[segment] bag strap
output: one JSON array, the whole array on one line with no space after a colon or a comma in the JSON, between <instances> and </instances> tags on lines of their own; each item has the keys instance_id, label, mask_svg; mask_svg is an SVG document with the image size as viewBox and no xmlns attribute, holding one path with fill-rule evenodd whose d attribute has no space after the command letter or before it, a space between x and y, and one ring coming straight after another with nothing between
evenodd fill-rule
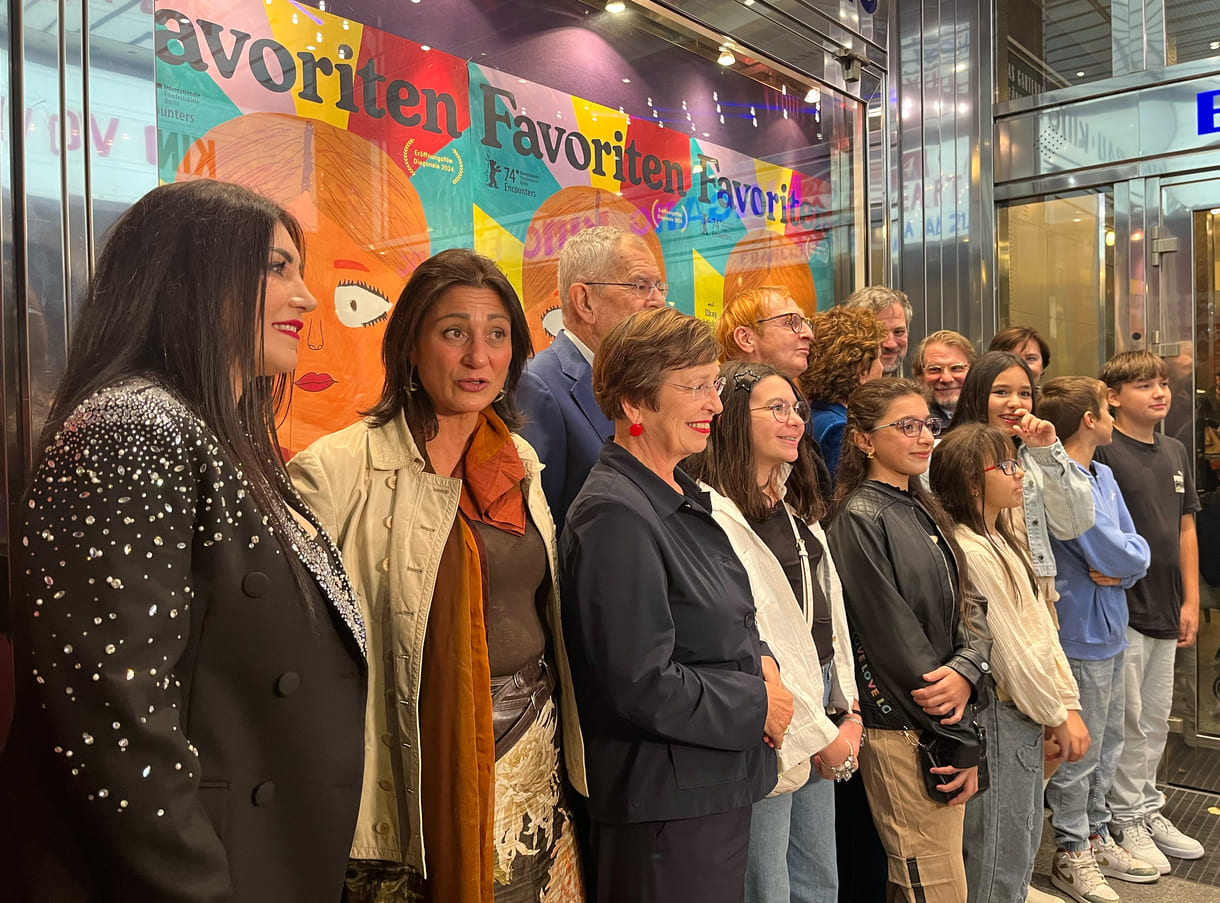
<instances>
[{"instance_id":1,"label":"bag strap","mask_svg":"<svg viewBox=\"0 0 1220 903\"><path fill-rule=\"evenodd\" d=\"M807 546L801 534L791 509L786 503L782 503L794 535L800 561L802 582L803 610L807 626L811 631L814 623L814 596L812 580L812 573L809 563L809 556Z\"/></svg>"}]
</instances>

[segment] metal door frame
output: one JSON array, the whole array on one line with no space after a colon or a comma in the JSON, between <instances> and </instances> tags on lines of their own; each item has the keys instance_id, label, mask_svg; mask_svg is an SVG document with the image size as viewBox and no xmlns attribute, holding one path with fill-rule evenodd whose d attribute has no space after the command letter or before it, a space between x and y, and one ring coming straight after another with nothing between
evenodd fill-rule
<instances>
[{"instance_id":1,"label":"metal door frame","mask_svg":"<svg viewBox=\"0 0 1220 903\"><path fill-rule=\"evenodd\" d=\"M1145 196L1148 206L1150 227L1145 242L1144 254L1147 264L1147 310L1148 348L1158 353L1176 353L1175 343L1187 342L1192 350L1197 348L1199 339L1195 300L1194 216L1196 212L1220 208L1220 177L1196 173L1147 178ZM1220 682L1204 679L1201 666L1212 669L1211 663L1200 663L1196 645L1187 659L1193 666L1193 704L1188 712L1174 713L1170 729L1180 729L1188 744L1206 749L1220 749L1220 727L1205 733L1200 730L1197 714L1207 695L1220 687ZM1209 311L1210 346L1214 352L1217 347L1215 299ZM1183 329L1183 305L1189 310L1189 330ZM1212 617L1220 617L1219 610Z\"/></svg>"}]
</instances>

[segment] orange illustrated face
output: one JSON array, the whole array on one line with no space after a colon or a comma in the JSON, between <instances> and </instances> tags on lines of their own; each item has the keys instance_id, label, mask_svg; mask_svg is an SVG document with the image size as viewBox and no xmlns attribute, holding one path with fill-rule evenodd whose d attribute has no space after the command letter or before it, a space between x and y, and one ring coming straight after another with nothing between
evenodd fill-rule
<instances>
[{"instance_id":1,"label":"orange illustrated face","mask_svg":"<svg viewBox=\"0 0 1220 903\"><path fill-rule=\"evenodd\" d=\"M379 397L382 386L381 344L389 312L414 268L428 256L430 241L423 205L406 172L382 148L359 135L318 120L277 113L249 113L210 128L180 164L177 179L212 178L244 184L282 205L297 218L305 234L304 281L319 307L303 317L290 407L280 412L279 441L289 456L321 437L353 423Z\"/></svg>"},{"instance_id":2,"label":"orange illustrated face","mask_svg":"<svg viewBox=\"0 0 1220 903\"><path fill-rule=\"evenodd\" d=\"M360 245L335 222L316 210L306 195L290 206L307 230L306 284L318 302L318 308L307 317L300 346L289 416L279 429L280 442L291 452L302 450L317 439L360 419L359 412L377 402L383 383L381 344L389 314L409 274L398 274L384 257Z\"/></svg>"}]
</instances>

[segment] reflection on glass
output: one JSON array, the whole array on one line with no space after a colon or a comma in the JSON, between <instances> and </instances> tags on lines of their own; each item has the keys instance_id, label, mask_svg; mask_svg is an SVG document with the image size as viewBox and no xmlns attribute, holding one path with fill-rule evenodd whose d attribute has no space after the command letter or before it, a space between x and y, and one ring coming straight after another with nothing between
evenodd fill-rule
<instances>
[{"instance_id":1,"label":"reflection on glass","mask_svg":"<svg viewBox=\"0 0 1220 903\"><path fill-rule=\"evenodd\" d=\"M1035 328L1051 345L1051 367L1043 379L1057 375L1096 374L1105 358L1113 353L1110 325L1113 318L1113 248L1105 237L1113 231L1111 193L1105 192L1039 200L1002 207L998 210L999 300L997 327L1020 325Z\"/></svg>"},{"instance_id":2,"label":"reflection on glass","mask_svg":"<svg viewBox=\"0 0 1220 903\"><path fill-rule=\"evenodd\" d=\"M996 101L1014 100L1076 85L1112 77L1112 22L1109 4L1100 4L1090 0L1000 0L997 4Z\"/></svg>"},{"instance_id":3,"label":"reflection on glass","mask_svg":"<svg viewBox=\"0 0 1220 903\"><path fill-rule=\"evenodd\" d=\"M1164 0L1166 44L1166 64L1170 65L1220 56L1220 5L1213 0Z\"/></svg>"},{"instance_id":4,"label":"reflection on glass","mask_svg":"<svg viewBox=\"0 0 1220 903\"><path fill-rule=\"evenodd\" d=\"M1176 416L1177 436L1194 452L1196 483L1203 507L1197 517L1200 551L1200 594L1201 614L1197 645L1197 707L1198 731L1203 734L1220 735L1220 566L1213 551L1220 542L1220 354L1217 344L1215 321L1220 258L1216 251L1217 212L1202 210L1193 212L1193 285L1194 355L1187 344L1181 345L1178 357L1166 357L1172 380L1177 377L1170 417Z\"/></svg>"}]
</instances>

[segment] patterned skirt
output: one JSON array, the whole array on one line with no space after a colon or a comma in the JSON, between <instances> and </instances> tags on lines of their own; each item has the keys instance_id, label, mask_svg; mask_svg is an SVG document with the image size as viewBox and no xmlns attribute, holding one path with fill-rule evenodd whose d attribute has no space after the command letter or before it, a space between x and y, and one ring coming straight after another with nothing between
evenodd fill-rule
<instances>
[{"instance_id":1,"label":"patterned skirt","mask_svg":"<svg viewBox=\"0 0 1220 903\"><path fill-rule=\"evenodd\" d=\"M507 753L496 762L493 827L495 903L583 903L585 897L579 853L567 799L569 789L559 750L559 716L553 697L545 703L537 719ZM347 876L343 903L448 903L430 900L426 881L410 867L372 860L351 860Z\"/></svg>"}]
</instances>

